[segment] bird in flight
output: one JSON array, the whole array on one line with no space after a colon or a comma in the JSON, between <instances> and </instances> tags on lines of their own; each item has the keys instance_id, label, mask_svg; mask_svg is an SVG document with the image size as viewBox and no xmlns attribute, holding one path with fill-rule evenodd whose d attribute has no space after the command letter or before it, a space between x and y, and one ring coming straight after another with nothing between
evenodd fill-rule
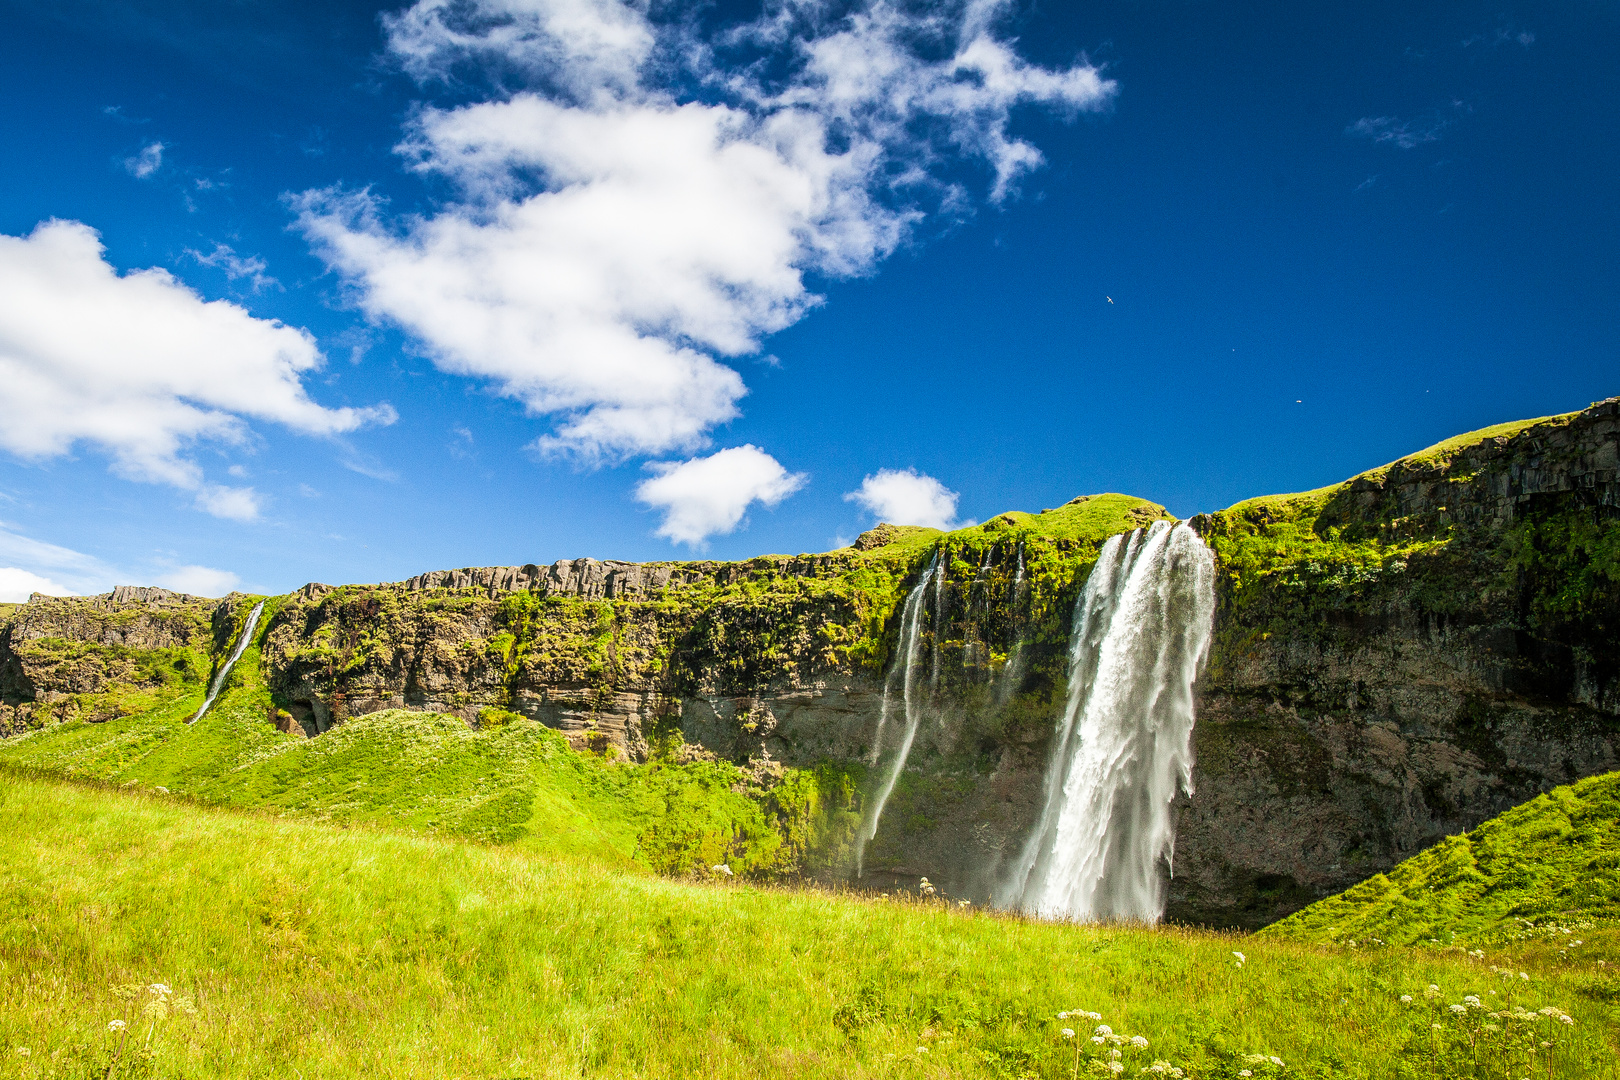
<instances>
[{"instance_id":1,"label":"bird in flight","mask_svg":"<svg viewBox=\"0 0 1620 1080\"><path fill-rule=\"evenodd\" d=\"M1105 298L1109 304L1114 304L1114 302L1110 296L1105 296Z\"/></svg>"}]
</instances>

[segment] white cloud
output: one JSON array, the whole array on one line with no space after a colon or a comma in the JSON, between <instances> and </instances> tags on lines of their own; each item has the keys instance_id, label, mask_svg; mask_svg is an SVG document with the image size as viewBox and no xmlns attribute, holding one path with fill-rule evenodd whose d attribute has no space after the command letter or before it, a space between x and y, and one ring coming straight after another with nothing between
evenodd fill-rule
<instances>
[{"instance_id":1,"label":"white cloud","mask_svg":"<svg viewBox=\"0 0 1620 1080\"><path fill-rule=\"evenodd\" d=\"M1438 141L1455 120L1471 111L1463 101L1453 101L1447 108L1438 110L1422 118L1404 119L1392 116L1364 117L1346 127L1346 134L1370 139L1373 143L1392 145L1402 149L1411 149L1421 145Z\"/></svg>"},{"instance_id":2,"label":"white cloud","mask_svg":"<svg viewBox=\"0 0 1620 1080\"><path fill-rule=\"evenodd\" d=\"M74 550L27 537L15 531L13 526L0 521L0 562L23 568L27 572L64 580L67 588L76 593L90 593L110 588L110 583L115 575L111 568L94 557Z\"/></svg>"},{"instance_id":3,"label":"white cloud","mask_svg":"<svg viewBox=\"0 0 1620 1080\"><path fill-rule=\"evenodd\" d=\"M918 12L873 0L836 19L820 4L789 2L714 42L695 41L686 22L657 22L642 5L608 0L424 0L385 21L394 60L425 83L474 68L504 87L491 101L418 111L399 150L418 172L446 177L461 194L432 216L394 219L370 192L311 191L295 200L300 226L318 253L349 280L364 311L409 330L443 370L483 379L556 425L536 446L588 462L702 447L714 427L735 417L747 388L723 359L757 352L762 337L790 325L821 301L805 285L804 274L861 275L893 251L928 205L963 205L966 194L944 174L966 160L990 170L992 199L1002 199L1041 158L1036 148L1007 134L1013 108L1027 102L1069 111L1105 107L1115 87L1085 62L1058 71L1029 65L994 31L1002 0L959 0Z\"/></svg>"},{"instance_id":4,"label":"white cloud","mask_svg":"<svg viewBox=\"0 0 1620 1080\"><path fill-rule=\"evenodd\" d=\"M236 589L240 583L239 577L234 573L198 565L187 565L179 567L157 578L157 584L174 591L206 597L220 597Z\"/></svg>"},{"instance_id":5,"label":"white cloud","mask_svg":"<svg viewBox=\"0 0 1620 1080\"><path fill-rule=\"evenodd\" d=\"M132 480L169 484L193 494L200 510L245 521L256 515L260 497L251 489L207 483L201 467L184 455L185 448L203 439L241 445L250 435L244 417L274 421L304 434L334 436L370 422L389 423L396 417L391 407L327 409L310 399L300 379L324 361L308 332L254 316L227 301L206 301L161 268L133 271L121 276L104 260L98 234L83 223L55 220L41 224L27 237L0 236L0 386L5 386L5 407L0 410L0 449L35 460L68 454L78 442L93 443L111 456L114 472Z\"/></svg>"},{"instance_id":6,"label":"white cloud","mask_svg":"<svg viewBox=\"0 0 1620 1080\"><path fill-rule=\"evenodd\" d=\"M133 176L139 179L146 179L158 171L162 165L162 157L166 144L155 141L145 145L137 154L125 159L123 163L126 170Z\"/></svg>"},{"instance_id":7,"label":"white cloud","mask_svg":"<svg viewBox=\"0 0 1620 1080\"><path fill-rule=\"evenodd\" d=\"M878 521L896 525L914 525L949 530L963 527L972 522L958 522L956 517L959 494L948 489L938 480L911 468L903 470L881 469L876 473L865 477L859 489L844 496L845 500L855 502L872 514Z\"/></svg>"},{"instance_id":8,"label":"white cloud","mask_svg":"<svg viewBox=\"0 0 1620 1080\"><path fill-rule=\"evenodd\" d=\"M664 511L664 521L656 533L677 542L698 545L712 535L731 533L742 520L749 506L756 502L772 508L807 483L807 474L790 474L777 460L754 445L747 444L683 462L650 463L648 467L659 474L640 483L635 490L636 500Z\"/></svg>"},{"instance_id":9,"label":"white cloud","mask_svg":"<svg viewBox=\"0 0 1620 1080\"><path fill-rule=\"evenodd\" d=\"M266 274L267 265L264 259L258 256L240 256L228 245L216 243L213 253L205 254L193 249L186 249L185 253L202 265L222 269L229 280L248 279L255 293L269 286L282 287L277 279ZM199 181L199 188L205 182Z\"/></svg>"},{"instance_id":10,"label":"white cloud","mask_svg":"<svg viewBox=\"0 0 1620 1080\"><path fill-rule=\"evenodd\" d=\"M71 590L45 577L14 567L0 567L0 603L26 603L32 593L38 592L53 596L63 596L74 595Z\"/></svg>"}]
</instances>

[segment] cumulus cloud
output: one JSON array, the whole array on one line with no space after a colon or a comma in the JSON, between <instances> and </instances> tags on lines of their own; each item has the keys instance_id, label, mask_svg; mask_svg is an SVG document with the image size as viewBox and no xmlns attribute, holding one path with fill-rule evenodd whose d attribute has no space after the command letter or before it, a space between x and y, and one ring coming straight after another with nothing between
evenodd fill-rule
<instances>
[{"instance_id":1,"label":"cumulus cloud","mask_svg":"<svg viewBox=\"0 0 1620 1080\"><path fill-rule=\"evenodd\" d=\"M0 603L26 603L31 595L36 592L54 596L64 596L75 595L71 590L43 576L16 567L0 567Z\"/></svg>"},{"instance_id":2,"label":"cumulus cloud","mask_svg":"<svg viewBox=\"0 0 1620 1080\"><path fill-rule=\"evenodd\" d=\"M220 597L236 589L240 582L239 576L231 572L198 565L180 566L156 578L158 585L171 590L206 597Z\"/></svg>"},{"instance_id":3,"label":"cumulus cloud","mask_svg":"<svg viewBox=\"0 0 1620 1080\"><path fill-rule=\"evenodd\" d=\"M161 168L165 143L154 141L147 144L135 155L125 159L123 163L126 170L133 176L139 179L149 178Z\"/></svg>"},{"instance_id":4,"label":"cumulus cloud","mask_svg":"<svg viewBox=\"0 0 1620 1080\"><path fill-rule=\"evenodd\" d=\"M801 488L808 480L807 474L790 474L775 458L752 444L747 444L678 463L653 463L647 466L658 474L640 483L635 490L636 500L664 511L664 520L657 533L676 542L697 546L713 535L730 533L738 527L749 507L756 502L771 508Z\"/></svg>"},{"instance_id":5,"label":"cumulus cloud","mask_svg":"<svg viewBox=\"0 0 1620 1080\"><path fill-rule=\"evenodd\" d=\"M975 165L989 176L990 199L1002 200L1041 158L1036 148L1008 133L1014 108L1031 103L1069 113L1106 107L1116 87L1087 62L1055 70L1027 64L998 30L1005 0L965 0L923 7L870 0L838 8L797 0L771 4L761 19L704 42L683 22L659 22L644 5L614 0L422 0L385 21L393 60L423 83L480 77L501 88L485 102L419 109L398 149L414 170L447 182L456 196L432 215L398 218L370 191L319 190L295 199L299 225L320 255L347 279L366 313L410 331L442 369L486 380L554 425L536 448L589 463L702 447L714 427L735 417L746 385L724 359L757 352L762 337L792 324L820 302L804 276L865 274L892 251L930 208L964 205L959 166Z\"/></svg>"},{"instance_id":6,"label":"cumulus cloud","mask_svg":"<svg viewBox=\"0 0 1620 1080\"><path fill-rule=\"evenodd\" d=\"M948 489L938 480L911 467L904 470L884 469L865 477L859 489L844 496L845 500L855 502L873 515L878 521L896 525L926 526L946 530L960 528L969 523L956 521L959 494Z\"/></svg>"},{"instance_id":7,"label":"cumulus cloud","mask_svg":"<svg viewBox=\"0 0 1620 1080\"><path fill-rule=\"evenodd\" d=\"M31 538L17 531L14 526L0 521L0 563L10 564L13 569L50 581L61 581L64 594L79 594L95 592L110 588L114 573L111 568L94 557L68 548Z\"/></svg>"},{"instance_id":8,"label":"cumulus cloud","mask_svg":"<svg viewBox=\"0 0 1620 1080\"><path fill-rule=\"evenodd\" d=\"M0 410L0 448L34 461L67 454L80 442L96 445L111 456L114 472L132 480L168 484L193 494L198 508L221 517L248 520L257 515L261 499L252 489L208 483L200 466L184 453L201 439L241 445L250 435L244 417L272 421L304 434L329 436L396 419L391 407L327 409L309 398L301 379L324 362L310 334L253 315L227 301L206 301L161 268L119 274L105 260L97 232L80 222L55 220L41 224L27 237L0 236L0 386L5 386L5 407Z\"/></svg>"}]
</instances>

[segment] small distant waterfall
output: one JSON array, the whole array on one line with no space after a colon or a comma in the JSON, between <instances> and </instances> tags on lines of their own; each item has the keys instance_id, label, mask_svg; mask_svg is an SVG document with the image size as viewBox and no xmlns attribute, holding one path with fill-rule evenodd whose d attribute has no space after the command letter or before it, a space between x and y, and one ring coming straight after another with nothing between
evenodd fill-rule
<instances>
[{"instance_id":1,"label":"small distant waterfall","mask_svg":"<svg viewBox=\"0 0 1620 1080\"><path fill-rule=\"evenodd\" d=\"M1011 590L1010 601L1013 618L1014 643L1012 651L1000 675L991 679L991 699L998 705L1004 705L1021 686L1024 672L1025 648L1023 620L1025 612L1026 591L1024 553L1024 545L1021 540L1016 546L1016 568Z\"/></svg>"},{"instance_id":2,"label":"small distant waterfall","mask_svg":"<svg viewBox=\"0 0 1620 1080\"><path fill-rule=\"evenodd\" d=\"M1178 790L1191 790L1193 710L1192 686L1208 650L1214 610L1214 557L1188 525L1157 522L1147 530L1109 538L1075 606L1070 651L1068 700L1054 737L1040 820L996 898L998 904L1051 918L1157 920L1164 911L1166 873L1175 838L1170 806Z\"/></svg>"},{"instance_id":3,"label":"small distant waterfall","mask_svg":"<svg viewBox=\"0 0 1620 1080\"><path fill-rule=\"evenodd\" d=\"M916 735L922 711L916 690L920 629L922 613L929 584L946 576L941 553L936 553L922 577L909 594L903 608L899 637L899 651L886 679L878 727L870 760L875 766L881 753L883 733L891 711L892 690L898 681L905 717L905 728L900 747L872 804L871 812L857 839L857 878L862 874L866 844L875 836L884 808L905 765Z\"/></svg>"},{"instance_id":4,"label":"small distant waterfall","mask_svg":"<svg viewBox=\"0 0 1620 1080\"><path fill-rule=\"evenodd\" d=\"M230 672L245 650L252 639L264 602L260 601L252 610L240 635L236 647L227 661L216 674L204 702L198 712L186 722L192 724L202 719L214 702L221 690Z\"/></svg>"}]
</instances>

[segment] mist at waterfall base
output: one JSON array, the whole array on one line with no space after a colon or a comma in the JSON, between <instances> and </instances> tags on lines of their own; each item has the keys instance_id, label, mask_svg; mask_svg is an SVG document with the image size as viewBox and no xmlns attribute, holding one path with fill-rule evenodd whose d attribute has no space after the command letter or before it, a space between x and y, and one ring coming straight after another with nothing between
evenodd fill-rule
<instances>
[{"instance_id":1,"label":"mist at waterfall base","mask_svg":"<svg viewBox=\"0 0 1620 1080\"><path fill-rule=\"evenodd\" d=\"M231 655L215 676L205 699L198 712L186 722L192 724L202 719L215 701L232 669L240 658L251 640L264 605L264 601L260 601L252 609Z\"/></svg>"},{"instance_id":2,"label":"mist at waterfall base","mask_svg":"<svg viewBox=\"0 0 1620 1080\"><path fill-rule=\"evenodd\" d=\"M995 898L997 904L1047 918L1155 921L1162 916L1174 842L1171 804L1179 791L1191 792L1191 739L1194 723L1193 684L1207 655L1214 613L1214 557L1188 525L1157 522L1147 530L1112 536L1104 545L1076 605L1070 649L1068 698L1052 744L1040 819Z\"/></svg>"},{"instance_id":3,"label":"mist at waterfall base","mask_svg":"<svg viewBox=\"0 0 1620 1080\"><path fill-rule=\"evenodd\" d=\"M1174 839L1171 804L1179 791L1191 792L1193 685L1209 648L1214 608L1214 557L1188 525L1160 523L1107 539L1075 605L1070 642L1068 695L1054 732L1038 822L992 896L994 904L1047 918L1154 921L1162 916ZM897 704L905 727L871 804L856 845L857 877L863 873L865 847L874 838L937 688L945 558L937 551L902 607L897 656L885 680L882 706L870 760L875 766L883 755L886 733ZM931 613L934 631L926 685L921 678L921 630ZM1016 689L1013 669L1022 650L1018 642L993 701ZM1022 550L1013 604L1022 600Z\"/></svg>"}]
</instances>

